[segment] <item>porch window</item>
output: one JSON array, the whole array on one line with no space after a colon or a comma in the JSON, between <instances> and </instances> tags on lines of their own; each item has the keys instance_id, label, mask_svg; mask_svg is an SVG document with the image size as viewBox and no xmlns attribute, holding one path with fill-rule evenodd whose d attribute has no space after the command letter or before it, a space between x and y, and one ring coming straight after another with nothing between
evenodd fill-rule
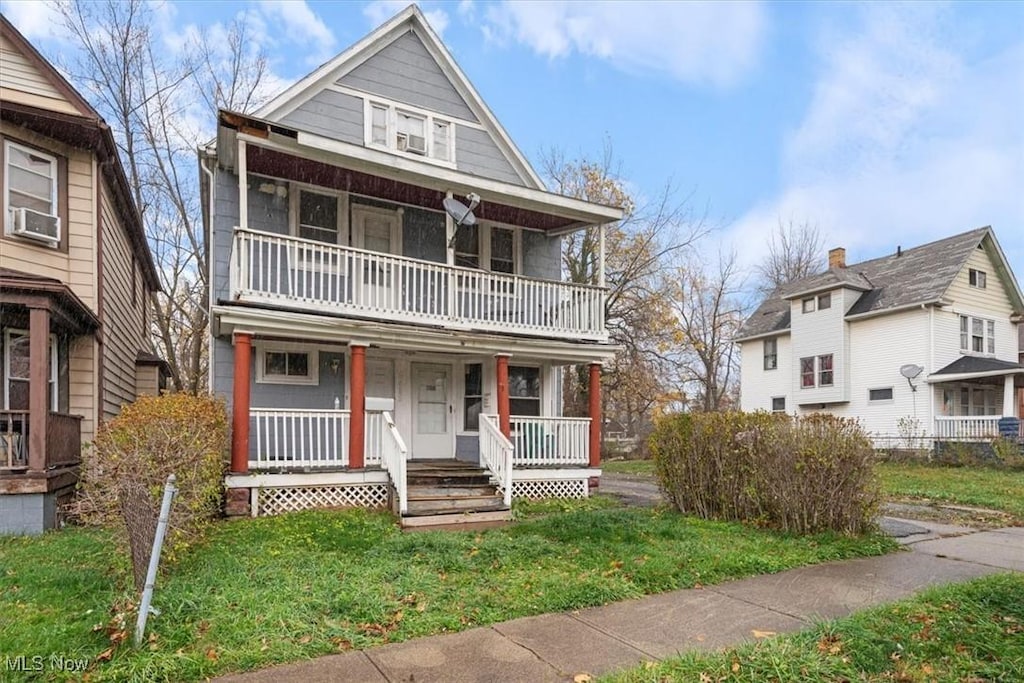
<instances>
[{"instance_id":1,"label":"porch window","mask_svg":"<svg viewBox=\"0 0 1024 683\"><path fill-rule=\"evenodd\" d=\"M259 348L257 355L257 382L262 383L295 384L318 384L318 355L316 351L302 351L283 348Z\"/></svg>"},{"instance_id":2,"label":"porch window","mask_svg":"<svg viewBox=\"0 0 1024 683\"><path fill-rule=\"evenodd\" d=\"M338 244L338 202L336 196L322 194L300 189L299 194L298 221L298 237L331 244Z\"/></svg>"},{"instance_id":3,"label":"porch window","mask_svg":"<svg viewBox=\"0 0 1024 683\"><path fill-rule=\"evenodd\" d=\"M478 269L480 265L480 244L479 225L464 225L457 228L454 248L455 254L455 265L468 268Z\"/></svg>"},{"instance_id":4,"label":"porch window","mask_svg":"<svg viewBox=\"0 0 1024 683\"><path fill-rule=\"evenodd\" d=\"M483 395L482 384L482 364L475 363L465 365L464 404L463 421L464 431L479 431L479 418L482 408Z\"/></svg>"},{"instance_id":5,"label":"porch window","mask_svg":"<svg viewBox=\"0 0 1024 683\"><path fill-rule=\"evenodd\" d=\"M819 386L833 386L833 355L830 354L818 356L819 374Z\"/></svg>"},{"instance_id":6,"label":"porch window","mask_svg":"<svg viewBox=\"0 0 1024 683\"><path fill-rule=\"evenodd\" d=\"M801 388L811 388L815 387L815 359L812 357L808 358L803 358L800 360L801 370Z\"/></svg>"},{"instance_id":7,"label":"porch window","mask_svg":"<svg viewBox=\"0 0 1024 683\"><path fill-rule=\"evenodd\" d=\"M764 370L772 370L777 369L777 339L775 338L763 340L763 364Z\"/></svg>"},{"instance_id":8,"label":"porch window","mask_svg":"<svg viewBox=\"0 0 1024 683\"><path fill-rule=\"evenodd\" d=\"M490 271L511 274L515 272L514 253L514 230L492 227L490 234Z\"/></svg>"},{"instance_id":9,"label":"porch window","mask_svg":"<svg viewBox=\"0 0 1024 683\"><path fill-rule=\"evenodd\" d=\"M57 216L57 160L54 156L8 141L4 145L5 171L4 203L7 213L4 218L7 232L14 233L56 245L60 240L60 222Z\"/></svg>"},{"instance_id":10,"label":"porch window","mask_svg":"<svg viewBox=\"0 0 1024 683\"><path fill-rule=\"evenodd\" d=\"M29 410L30 355L30 339L28 331L9 329L4 334L4 375L6 379L4 389L4 410ZM58 410L58 383L57 378L58 366L57 335L50 335L50 350L48 362L48 385L52 412Z\"/></svg>"},{"instance_id":11,"label":"porch window","mask_svg":"<svg viewBox=\"0 0 1024 683\"><path fill-rule=\"evenodd\" d=\"M510 414L522 416L541 416L541 400L540 371L539 367L509 366L509 380Z\"/></svg>"}]
</instances>

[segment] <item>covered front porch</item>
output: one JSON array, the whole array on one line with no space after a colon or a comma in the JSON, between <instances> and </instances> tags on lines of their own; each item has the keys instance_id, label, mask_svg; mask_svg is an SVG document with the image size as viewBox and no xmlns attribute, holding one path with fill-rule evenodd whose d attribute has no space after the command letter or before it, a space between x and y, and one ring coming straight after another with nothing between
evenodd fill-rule
<instances>
[{"instance_id":1,"label":"covered front porch","mask_svg":"<svg viewBox=\"0 0 1024 683\"><path fill-rule=\"evenodd\" d=\"M934 429L935 441L991 441L1000 437L1020 440L1024 438L1016 397L1017 389L1024 386L1024 365L995 359L965 356L928 377L937 407Z\"/></svg>"}]
</instances>

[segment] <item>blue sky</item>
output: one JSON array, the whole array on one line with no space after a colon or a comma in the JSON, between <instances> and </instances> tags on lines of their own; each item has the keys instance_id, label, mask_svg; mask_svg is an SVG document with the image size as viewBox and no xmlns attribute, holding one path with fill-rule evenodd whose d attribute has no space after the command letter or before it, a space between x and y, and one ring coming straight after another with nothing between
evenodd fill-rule
<instances>
[{"instance_id":1,"label":"blue sky","mask_svg":"<svg viewBox=\"0 0 1024 683\"><path fill-rule=\"evenodd\" d=\"M705 248L735 247L743 264L756 261L778 220L817 223L829 246L845 246L853 262L988 224L993 226L1018 278L1024 277L1024 3L812 3L464 2L422 2L422 9L471 80L525 154L535 161L543 150L556 145L571 155L599 155L606 140L611 142L622 173L636 193L652 198L669 181L709 213L718 229ZM257 18L276 82L283 87L343 49L405 6L406 2L327 3L294 1L254 2L164 2L160 9L169 46L192 26L211 26L244 11ZM65 48L45 4L3 1L3 12L50 57Z\"/></svg>"}]
</instances>

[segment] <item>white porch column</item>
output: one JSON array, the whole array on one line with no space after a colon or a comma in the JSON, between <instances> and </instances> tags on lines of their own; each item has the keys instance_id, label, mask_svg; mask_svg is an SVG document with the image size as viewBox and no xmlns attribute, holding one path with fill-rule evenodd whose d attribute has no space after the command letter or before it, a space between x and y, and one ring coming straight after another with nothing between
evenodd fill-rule
<instances>
[{"instance_id":1,"label":"white porch column","mask_svg":"<svg viewBox=\"0 0 1024 683\"><path fill-rule=\"evenodd\" d=\"M239 188L239 227L243 229L248 229L247 174L246 142L243 140L238 140L238 146L236 167L238 172Z\"/></svg>"},{"instance_id":2,"label":"white porch column","mask_svg":"<svg viewBox=\"0 0 1024 683\"><path fill-rule=\"evenodd\" d=\"M1017 417L1015 414L1015 407L1016 401L1014 385L1014 374L1005 375L1004 382L1003 404L1002 417Z\"/></svg>"},{"instance_id":3,"label":"white porch column","mask_svg":"<svg viewBox=\"0 0 1024 683\"><path fill-rule=\"evenodd\" d=\"M601 224L599 228L599 254L598 265L599 269L598 278L598 284L601 288L606 286L606 267L605 263L606 249L606 224Z\"/></svg>"}]
</instances>

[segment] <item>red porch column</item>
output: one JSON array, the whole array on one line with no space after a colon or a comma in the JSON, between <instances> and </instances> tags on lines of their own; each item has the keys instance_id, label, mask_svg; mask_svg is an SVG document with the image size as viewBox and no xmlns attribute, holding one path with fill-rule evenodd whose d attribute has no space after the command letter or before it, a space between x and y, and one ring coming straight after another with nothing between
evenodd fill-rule
<instances>
[{"instance_id":1,"label":"red porch column","mask_svg":"<svg viewBox=\"0 0 1024 683\"><path fill-rule=\"evenodd\" d=\"M508 373L508 361L511 354L499 354L495 355L496 363L497 395L499 425L500 430L506 438L511 438L510 421L510 403Z\"/></svg>"},{"instance_id":2,"label":"red porch column","mask_svg":"<svg viewBox=\"0 0 1024 683\"><path fill-rule=\"evenodd\" d=\"M243 474L248 472L250 418L251 352L252 335L248 333L234 333L234 348L233 407L232 418L232 437L231 472Z\"/></svg>"},{"instance_id":3,"label":"red porch column","mask_svg":"<svg viewBox=\"0 0 1024 683\"><path fill-rule=\"evenodd\" d=\"M589 415L590 419L589 434L589 467L599 467L601 459L601 427L602 419L600 382L601 370L601 363L592 363L589 367Z\"/></svg>"},{"instance_id":4,"label":"red porch column","mask_svg":"<svg viewBox=\"0 0 1024 683\"><path fill-rule=\"evenodd\" d=\"M33 308L29 312L29 422L28 461L29 471L42 472L46 470L47 454L46 430L48 415L51 407L49 381L49 312L47 308Z\"/></svg>"},{"instance_id":5,"label":"red porch column","mask_svg":"<svg viewBox=\"0 0 1024 683\"><path fill-rule=\"evenodd\" d=\"M350 422L349 445L349 468L360 469L364 467L365 421L365 356L366 344L353 344L351 345L350 392Z\"/></svg>"}]
</instances>

